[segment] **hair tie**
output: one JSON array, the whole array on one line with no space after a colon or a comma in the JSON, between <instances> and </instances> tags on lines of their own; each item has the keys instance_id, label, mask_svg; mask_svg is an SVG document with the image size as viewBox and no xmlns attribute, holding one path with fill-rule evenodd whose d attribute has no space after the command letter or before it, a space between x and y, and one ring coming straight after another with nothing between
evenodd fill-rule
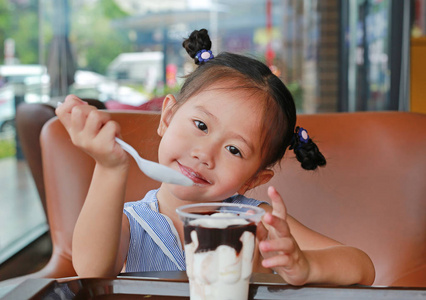
<instances>
[{"instance_id":1,"label":"hair tie","mask_svg":"<svg viewBox=\"0 0 426 300\"><path fill-rule=\"evenodd\" d=\"M296 130L296 132L298 136L299 141L302 143L308 143L309 139L310 139L308 134L307 130L301 127L297 127Z\"/></svg>"},{"instance_id":2,"label":"hair tie","mask_svg":"<svg viewBox=\"0 0 426 300\"><path fill-rule=\"evenodd\" d=\"M297 126L294 133L289 150L297 150L301 148L303 144L307 144L309 142L310 138L306 129Z\"/></svg>"},{"instance_id":3,"label":"hair tie","mask_svg":"<svg viewBox=\"0 0 426 300\"><path fill-rule=\"evenodd\" d=\"M211 50L207 50L203 49L199 51L196 54L195 58L197 58L199 62L206 62L214 58L214 55L213 55Z\"/></svg>"}]
</instances>

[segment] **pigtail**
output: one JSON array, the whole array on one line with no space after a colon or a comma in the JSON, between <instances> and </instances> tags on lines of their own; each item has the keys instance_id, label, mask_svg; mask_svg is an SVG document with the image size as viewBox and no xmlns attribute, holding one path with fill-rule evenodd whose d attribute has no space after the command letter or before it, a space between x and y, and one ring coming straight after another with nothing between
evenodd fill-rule
<instances>
[{"instance_id":1,"label":"pigtail","mask_svg":"<svg viewBox=\"0 0 426 300\"><path fill-rule=\"evenodd\" d=\"M206 29L197 30L193 31L187 39L183 41L182 45L188 53L190 57L194 59L194 63L198 65L202 63L206 62L214 58L214 57L210 49L212 45L210 38Z\"/></svg>"},{"instance_id":2,"label":"pigtail","mask_svg":"<svg viewBox=\"0 0 426 300\"><path fill-rule=\"evenodd\" d=\"M301 162L302 168L309 170L315 170L319 166L324 166L326 163L326 159L319 150L316 144L312 140L305 129L300 127L297 127L290 145L289 149L294 151L295 154L298 161Z\"/></svg>"}]
</instances>

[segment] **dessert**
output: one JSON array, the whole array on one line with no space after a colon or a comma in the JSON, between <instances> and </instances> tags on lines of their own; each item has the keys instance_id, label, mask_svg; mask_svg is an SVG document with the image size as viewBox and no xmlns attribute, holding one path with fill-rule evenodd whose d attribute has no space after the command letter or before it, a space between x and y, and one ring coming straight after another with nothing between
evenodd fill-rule
<instances>
[{"instance_id":1,"label":"dessert","mask_svg":"<svg viewBox=\"0 0 426 300\"><path fill-rule=\"evenodd\" d=\"M252 265L255 245L256 223L241 217L237 214L231 213L214 213L209 217L205 217L188 221L185 225L185 251L187 266L187 272L190 282L190 290L191 300L202 299L230 299L235 300L248 298L248 293L249 281L252 271Z\"/></svg>"}]
</instances>

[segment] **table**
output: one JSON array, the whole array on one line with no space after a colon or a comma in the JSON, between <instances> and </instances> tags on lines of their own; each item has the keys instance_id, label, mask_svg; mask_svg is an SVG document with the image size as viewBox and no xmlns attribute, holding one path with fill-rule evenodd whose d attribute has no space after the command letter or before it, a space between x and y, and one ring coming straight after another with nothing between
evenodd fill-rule
<instances>
[{"instance_id":1,"label":"table","mask_svg":"<svg viewBox=\"0 0 426 300\"><path fill-rule=\"evenodd\" d=\"M147 272L143 273L126 273L114 278L80 278L76 277L56 279L30 279L19 285L9 293L5 295L4 300L27 299L107 299L111 300L122 299L142 299L147 296L150 300L167 299L175 300L189 299L189 289L188 282L185 272ZM249 299L357 299L399 299L426 299L426 288L371 287L358 285L354 286L333 287L329 286L308 286L296 287L284 283L279 275L269 274L261 274L255 273L252 277L250 286Z\"/></svg>"}]
</instances>

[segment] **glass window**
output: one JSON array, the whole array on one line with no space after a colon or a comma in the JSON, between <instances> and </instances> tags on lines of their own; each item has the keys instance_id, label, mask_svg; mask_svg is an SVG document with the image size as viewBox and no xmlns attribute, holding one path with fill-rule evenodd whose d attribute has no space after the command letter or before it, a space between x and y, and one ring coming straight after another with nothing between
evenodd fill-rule
<instances>
[{"instance_id":1,"label":"glass window","mask_svg":"<svg viewBox=\"0 0 426 300\"><path fill-rule=\"evenodd\" d=\"M214 53L226 51L252 55L268 64L282 78L294 95L299 112L311 113L337 110L337 84L338 20L339 8L336 0L315 1L277 0L249 0L227 1L221 0L183 1L116 1L112 0L94 1L64 1L40 0L44 7L41 12L44 32L44 55L47 65L52 58L53 45L60 26L64 27L65 43L71 45L71 51L60 62L72 59L74 65L64 67L75 71L74 83L72 77L65 80L70 84L69 91L83 97L98 98L112 108L116 103L139 106L153 98L161 97L170 92L176 92L182 82L182 76L195 67L181 46L182 41L194 29L207 28L212 38ZM63 24L64 18L69 20L68 26ZM51 79L51 89L54 83Z\"/></svg>"},{"instance_id":2,"label":"glass window","mask_svg":"<svg viewBox=\"0 0 426 300\"><path fill-rule=\"evenodd\" d=\"M29 169L21 150L19 140L15 132L15 112L18 105L24 102L31 103L49 101L49 79L46 66L39 62L38 50L39 44L38 10L37 1L18 1L0 0L0 148L0 262L1 263L48 230L45 214Z\"/></svg>"}]
</instances>

